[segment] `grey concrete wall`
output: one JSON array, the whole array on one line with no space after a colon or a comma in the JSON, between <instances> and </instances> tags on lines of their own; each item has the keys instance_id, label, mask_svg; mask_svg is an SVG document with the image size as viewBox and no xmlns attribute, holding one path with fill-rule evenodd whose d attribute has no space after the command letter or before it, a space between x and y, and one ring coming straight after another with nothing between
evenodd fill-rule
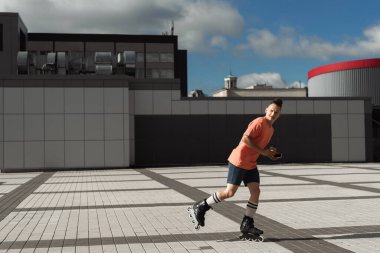
<instances>
[{"instance_id":1,"label":"grey concrete wall","mask_svg":"<svg viewBox=\"0 0 380 253\"><path fill-rule=\"evenodd\" d=\"M43 81L34 80L34 86L7 87L6 81L4 87L0 87L0 134L1 168L6 170L27 169L71 168L126 167L130 166L129 141L130 118L129 109L129 87L121 84L115 87L113 82L107 84L108 80L93 80L94 84L88 81L85 88L82 82L78 81L80 86L75 85L65 87L53 80Z\"/></svg>"}]
</instances>

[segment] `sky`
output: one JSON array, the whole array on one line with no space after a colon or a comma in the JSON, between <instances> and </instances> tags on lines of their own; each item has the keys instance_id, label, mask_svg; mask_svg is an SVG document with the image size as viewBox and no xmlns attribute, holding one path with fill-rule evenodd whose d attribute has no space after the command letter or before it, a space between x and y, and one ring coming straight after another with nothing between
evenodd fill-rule
<instances>
[{"instance_id":1,"label":"sky","mask_svg":"<svg viewBox=\"0 0 380 253\"><path fill-rule=\"evenodd\" d=\"M237 76L239 88L265 83L274 87L307 87L307 73L313 68L331 63L359 59L380 58L380 1L376 0L238 0L0 0L0 12L18 12L30 32L55 33L143 34L159 35L169 31L174 20L174 34L178 36L179 48L188 51L188 90L200 89L210 96L215 91L224 87L224 77L230 74Z\"/></svg>"}]
</instances>

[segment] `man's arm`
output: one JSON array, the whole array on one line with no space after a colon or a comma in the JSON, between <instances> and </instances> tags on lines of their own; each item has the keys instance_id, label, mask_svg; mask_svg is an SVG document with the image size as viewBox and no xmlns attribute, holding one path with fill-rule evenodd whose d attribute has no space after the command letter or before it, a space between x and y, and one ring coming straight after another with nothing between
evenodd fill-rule
<instances>
[{"instance_id":1,"label":"man's arm","mask_svg":"<svg viewBox=\"0 0 380 253\"><path fill-rule=\"evenodd\" d=\"M278 158L274 156L276 152L272 150L268 149L263 149L258 146L249 136L244 134L241 140L241 141L249 147L255 150L261 155L265 156L271 159L272 160L277 160Z\"/></svg>"}]
</instances>

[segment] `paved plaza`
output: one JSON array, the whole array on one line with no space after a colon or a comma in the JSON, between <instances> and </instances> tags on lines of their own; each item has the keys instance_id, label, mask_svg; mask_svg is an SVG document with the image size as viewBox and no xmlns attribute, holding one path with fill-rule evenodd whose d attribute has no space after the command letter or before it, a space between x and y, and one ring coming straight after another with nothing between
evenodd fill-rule
<instances>
[{"instance_id":1,"label":"paved plaza","mask_svg":"<svg viewBox=\"0 0 380 253\"><path fill-rule=\"evenodd\" d=\"M238 240L239 228L249 194L247 188L241 187L233 198L217 205L206 214L206 226L197 232L188 217L187 206L225 187L228 166L167 167L159 168L13 173L0 173L0 252L165 252L345 252L380 253L380 163L330 163L326 164L287 164L263 165L259 167L262 181L261 200L256 218L256 225L265 231L263 243Z\"/></svg>"}]
</instances>

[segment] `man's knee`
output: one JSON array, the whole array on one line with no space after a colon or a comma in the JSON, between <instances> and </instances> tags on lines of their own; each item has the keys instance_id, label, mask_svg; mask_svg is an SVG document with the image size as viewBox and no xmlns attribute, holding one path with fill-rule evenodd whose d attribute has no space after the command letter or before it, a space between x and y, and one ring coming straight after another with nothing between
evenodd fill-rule
<instances>
[{"instance_id":1,"label":"man's knee","mask_svg":"<svg viewBox=\"0 0 380 253\"><path fill-rule=\"evenodd\" d=\"M225 189L223 192L224 197L226 198L230 198L234 196L236 192L236 190L232 189Z\"/></svg>"},{"instance_id":2,"label":"man's knee","mask_svg":"<svg viewBox=\"0 0 380 253\"><path fill-rule=\"evenodd\" d=\"M253 187L250 189L251 195L258 196L259 196L261 191L259 186L258 185L254 187Z\"/></svg>"},{"instance_id":3,"label":"man's knee","mask_svg":"<svg viewBox=\"0 0 380 253\"><path fill-rule=\"evenodd\" d=\"M234 196L236 191L230 190L226 190L226 194L227 198L230 198Z\"/></svg>"}]
</instances>

